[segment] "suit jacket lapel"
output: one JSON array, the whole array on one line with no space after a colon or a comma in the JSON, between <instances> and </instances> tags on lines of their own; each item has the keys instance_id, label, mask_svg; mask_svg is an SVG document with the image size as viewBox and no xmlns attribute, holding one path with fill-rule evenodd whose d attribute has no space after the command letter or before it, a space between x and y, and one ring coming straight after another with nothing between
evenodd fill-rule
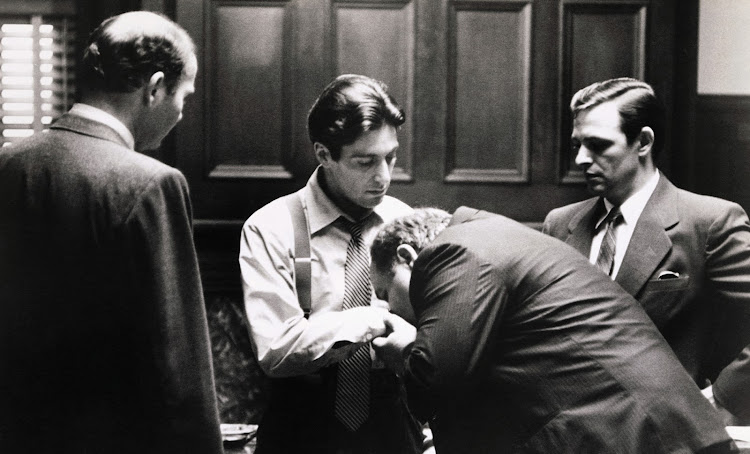
<instances>
[{"instance_id":1,"label":"suit jacket lapel","mask_svg":"<svg viewBox=\"0 0 750 454\"><path fill-rule=\"evenodd\" d=\"M677 211L676 189L666 177L662 174L655 190L645 207L636 225L627 250L615 280L631 295L637 296L672 247L672 243L666 231L678 223L679 219Z\"/></svg>"},{"instance_id":2,"label":"suit jacket lapel","mask_svg":"<svg viewBox=\"0 0 750 454\"><path fill-rule=\"evenodd\" d=\"M580 252L586 257L589 257L594 231L594 224L596 220L597 208L600 198L593 198L586 201L581 210L572 217L568 225L569 234L565 242Z\"/></svg>"},{"instance_id":3,"label":"suit jacket lapel","mask_svg":"<svg viewBox=\"0 0 750 454\"><path fill-rule=\"evenodd\" d=\"M464 206L461 206L454 212L451 220L449 226L457 225L465 222L471 219L476 215L482 211L480 210Z\"/></svg>"}]
</instances>

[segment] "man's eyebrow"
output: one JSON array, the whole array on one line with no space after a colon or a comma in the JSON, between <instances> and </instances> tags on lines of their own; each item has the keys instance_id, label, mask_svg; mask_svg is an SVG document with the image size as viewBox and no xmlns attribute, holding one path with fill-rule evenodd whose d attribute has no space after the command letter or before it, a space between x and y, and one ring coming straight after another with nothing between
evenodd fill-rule
<instances>
[{"instance_id":1,"label":"man's eyebrow","mask_svg":"<svg viewBox=\"0 0 750 454\"><path fill-rule=\"evenodd\" d=\"M611 139L595 136L591 137L587 137L582 139L583 142L596 143L610 143L614 142Z\"/></svg>"}]
</instances>

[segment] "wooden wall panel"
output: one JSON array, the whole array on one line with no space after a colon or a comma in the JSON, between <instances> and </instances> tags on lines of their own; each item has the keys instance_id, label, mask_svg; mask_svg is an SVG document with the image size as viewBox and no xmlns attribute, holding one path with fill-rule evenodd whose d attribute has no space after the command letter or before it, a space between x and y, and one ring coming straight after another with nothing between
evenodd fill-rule
<instances>
[{"instance_id":1,"label":"wooden wall panel","mask_svg":"<svg viewBox=\"0 0 750 454\"><path fill-rule=\"evenodd\" d=\"M697 102L695 128L696 169L700 169L695 188L697 192L712 195L739 203L746 211L750 212L750 150L750 96L710 95L698 95Z\"/></svg>"},{"instance_id":2,"label":"wooden wall panel","mask_svg":"<svg viewBox=\"0 0 750 454\"><path fill-rule=\"evenodd\" d=\"M448 147L446 159L446 182L528 182L529 142L531 15L531 2L481 2L456 1L452 3L450 34L448 113Z\"/></svg>"},{"instance_id":3,"label":"wooden wall panel","mask_svg":"<svg viewBox=\"0 0 750 454\"><path fill-rule=\"evenodd\" d=\"M393 179L397 181L411 181L413 162L412 144L413 130L414 38L414 5L412 1L380 2L373 1L355 2L349 1L334 2L333 30L336 55L337 74L349 73L364 74L384 82L389 86L389 91L406 113L406 121L404 126L399 132L400 147Z\"/></svg>"},{"instance_id":4,"label":"wooden wall panel","mask_svg":"<svg viewBox=\"0 0 750 454\"><path fill-rule=\"evenodd\" d=\"M563 38L561 83L562 109L561 115L563 128L561 132L563 139L560 160L560 175L562 183L580 183L584 181L582 172L576 167L570 148L571 117L569 111L569 101L576 91L594 82L616 77L625 77L644 78L646 61L647 1L625 2L568 0L562 7L562 34Z\"/></svg>"},{"instance_id":5,"label":"wooden wall panel","mask_svg":"<svg viewBox=\"0 0 750 454\"><path fill-rule=\"evenodd\" d=\"M206 138L208 178L292 178L292 173L285 168L291 151L290 143L289 62L290 43L288 2L226 1L212 1L209 12L206 53L212 63L206 67L209 105Z\"/></svg>"}]
</instances>

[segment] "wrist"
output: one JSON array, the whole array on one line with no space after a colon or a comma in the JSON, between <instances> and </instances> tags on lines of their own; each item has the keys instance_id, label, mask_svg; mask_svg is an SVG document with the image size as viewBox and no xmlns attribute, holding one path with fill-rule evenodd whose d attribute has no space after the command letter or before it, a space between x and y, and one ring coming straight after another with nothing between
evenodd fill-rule
<instances>
[{"instance_id":1,"label":"wrist","mask_svg":"<svg viewBox=\"0 0 750 454\"><path fill-rule=\"evenodd\" d=\"M414 340L405 345L401 352L401 365L399 375L403 374L406 369L408 364L408 360L411 353L412 348L414 344Z\"/></svg>"}]
</instances>

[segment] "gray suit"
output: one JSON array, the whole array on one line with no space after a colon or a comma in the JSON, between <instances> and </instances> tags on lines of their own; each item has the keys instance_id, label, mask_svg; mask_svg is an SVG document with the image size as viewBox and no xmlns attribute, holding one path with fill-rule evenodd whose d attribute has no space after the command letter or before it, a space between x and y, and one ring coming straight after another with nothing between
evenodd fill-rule
<instances>
[{"instance_id":1,"label":"gray suit","mask_svg":"<svg viewBox=\"0 0 750 454\"><path fill-rule=\"evenodd\" d=\"M638 221L615 281L639 301L697 384L702 387L709 381L714 383L715 396L732 412L743 417L750 417L750 361L747 356L737 358L742 349L750 343L750 223L743 209L735 203L678 189L662 174L659 182ZM594 230L597 197L550 211L544 223L543 231L567 243L588 257ZM678 278L664 278L670 272L679 274Z\"/></svg>"},{"instance_id":2,"label":"gray suit","mask_svg":"<svg viewBox=\"0 0 750 454\"><path fill-rule=\"evenodd\" d=\"M170 452L221 453L221 446L205 311L195 250L192 240L191 211L187 184L180 171L126 148L120 136L107 126L68 113L45 132L0 151L0 417L0 452L80 453L85 452L161 453Z\"/></svg>"}]
</instances>

